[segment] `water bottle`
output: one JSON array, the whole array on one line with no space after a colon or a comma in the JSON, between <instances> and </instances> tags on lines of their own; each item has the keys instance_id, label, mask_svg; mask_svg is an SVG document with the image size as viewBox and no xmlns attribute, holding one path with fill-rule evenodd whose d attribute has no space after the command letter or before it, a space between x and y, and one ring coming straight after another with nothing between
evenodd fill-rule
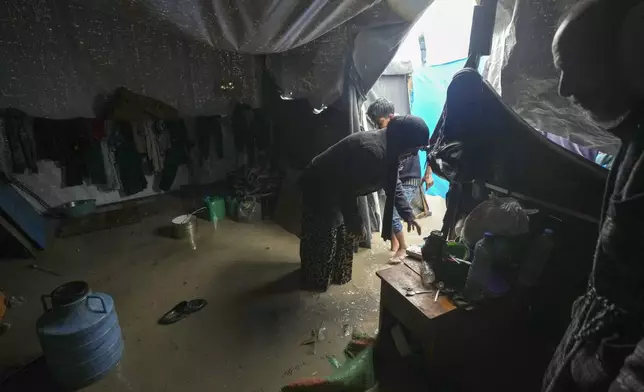
<instances>
[{"instance_id":1,"label":"water bottle","mask_svg":"<svg viewBox=\"0 0 644 392\"><path fill-rule=\"evenodd\" d=\"M531 287L535 285L541 274L545 265L549 258L554 245L553 240L553 231L550 229L545 229L542 234L535 239L530 247L518 274L518 280L520 285L527 287Z\"/></svg>"},{"instance_id":2,"label":"water bottle","mask_svg":"<svg viewBox=\"0 0 644 392\"><path fill-rule=\"evenodd\" d=\"M426 289L432 289L434 283L436 279L435 273L428 263L425 261L421 261L421 280L422 286Z\"/></svg>"},{"instance_id":3,"label":"water bottle","mask_svg":"<svg viewBox=\"0 0 644 392\"><path fill-rule=\"evenodd\" d=\"M475 246L474 257L467 276L464 292L465 299L472 300L481 298L487 291L487 285L490 277L493 260L493 255L494 239L493 234L486 232L483 239L479 240Z\"/></svg>"}]
</instances>

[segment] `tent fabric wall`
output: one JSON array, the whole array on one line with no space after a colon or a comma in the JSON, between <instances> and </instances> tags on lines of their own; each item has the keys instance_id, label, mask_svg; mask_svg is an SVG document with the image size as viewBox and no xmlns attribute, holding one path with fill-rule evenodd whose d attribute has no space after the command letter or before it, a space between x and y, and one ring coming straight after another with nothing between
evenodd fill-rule
<instances>
[{"instance_id":1,"label":"tent fabric wall","mask_svg":"<svg viewBox=\"0 0 644 392\"><path fill-rule=\"evenodd\" d=\"M466 59L462 59L444 64L429 66L425 66L415 71L412 75L413 86L411 108L411 114L423 118L429 127L431 136L442 113L446 98L447 89L455 73L464 68ZM434 184L426 193L430 195L439 196L445 198L449 187L449 182L433 174ZM425 168L426 158L426 153L420 152L421 168Z\"/></svg>"},{"instance_id":2,"label":"tent fabric wall","mask_svg":"<svg viewBox=\"0 0 644 392\"><path fill-rule=\"evenodd\" d=\"M369 92L367 93L363 108L365 114L369 105L380 98L384 98L393 103L396 109L396 113L400 115L406 115L411 113L410 102L410 98L408 84L408 75L385 75L383 74L376 82ZM369 130L374 129L374 125L367 120L364 127Z\"/></svg>"},{"instance_id":3,"label":"tent fabric wall","mask_svg":"<svg viewBox=\"0 0 644 392\"><path fill-rule=\"evenodd\" d=\"M103 100L120 86L176 107L183 116L192 116L227 113L231 102L241 101L255 107L260 105L258 75L263 57L218 50L177 31L160 22L154 14L145 13L140 8L143 2L129 2L138 11L126 17L128 2L77 2L66 0L45 0L34 2L32 7L19 0L6 0L4 6L0 8L0 53L3 59L3 68L0 74L0 107L19 109L34 117L58 118L95 117ZM221 84L233 83L234 89L221 89Z\"/></svg>"},{"instance_id":4,"label":"tent fabric wall","mask_svg":"<svg viewBox=\"0 0 644 392\"><path fill-rule=\"evenodd\" d=\"M90 2L80 1L66 1L72 11L83 9L97 11L124 23L137 23L144 19L151 29L171 32L215 49L250 54L280 53L301 46L318 38L381 2L380 0L307 0L303 1L293 0L272 1L242 0L233 1L223 0L184 0L179 2L162 0L132 1L127 2L99 0ZM53 15L41 4L32 11L44 21Z\"/></svg>"}]
</instances>

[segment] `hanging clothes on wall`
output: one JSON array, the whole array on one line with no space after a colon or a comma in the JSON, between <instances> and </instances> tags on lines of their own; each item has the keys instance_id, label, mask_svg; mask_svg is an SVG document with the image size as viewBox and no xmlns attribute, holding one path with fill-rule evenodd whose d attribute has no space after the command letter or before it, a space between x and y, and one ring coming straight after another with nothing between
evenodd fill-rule
<instances>
[{"instance_id":1,"label":"hanging clothes on wall","mask_svg":"<svg viewBox=\"0 0 644 392\"><path fill-rule=\"evenodd\" d=\"M162 142L162 137L167 139L167 135L162 134L155 126L155 121L150 119L141 123L142 126L146 144L146 154L151 166L153 173L160 173L163 169L163 163L167 146L162 146L162 144L167 144L167 142Z\"/></svg>"},{"instance_id":2,"label":"hanging clothes on wall","mask_svg":"<svg viewBox=\"0 0 644 392\"><path fill-rule=\"evenodd\" d=\"M177 110L158 101L123 90L118 90L100 112L100 117L94 119L84 118L57 120L42 118L32 118L19 111L2 112L0 116L0 178L4 174L11 176L14 171L37 170L36 161L40 159L56 162L60 172L49 163L43 167L42 178L33 181L46 182L48 187L62 187L85 186L85 188L61 193L66 198L81 191L83 195L115 201L117 195L98 195L96 190L108 192L119 191L121 197L133 195L143 191L149 194L159 190L168 191L173 186L189 182L206 183L223 178L231 168L231 162L215 161L224 157L224 151L230 140L230 131L226 129L221 116L205 116L197 118L179 119ZM159 189L148 188L152 175L158 175ZM182 165L187 165L191 178L186 178ZM252 116L252 110L247 106L247 112ZM249 127L245 134L251 134Z\"/></svg>"},{"instance_id":3,"label":"hanging clothes on wall","mask_svg":"<svg viewBox=\"0 0 644 392\"><path fill-rule=\"evenodd\" d=\"M188 161L182 154L186 143L185 126L176 125L182 122L176 109L158 100L135 93L124 88L120 88L115 91L112 99L107 106L106 112L110 120L116 120L113 134L108 145L110 152L110 157L106 162L106 166L111 166L111 155L113 154L120 184L120 188L125 195L130 195L146 189L147 183L144 169L148 168L151 173L161 173L161 179L160 186L162 190L169 190L175 177L179 165ZM173 135L173 127L182 128ZM143 165L144 159L150 165ZM175 147L174 138L179 142ZM182 137L178 136L179 132L183 132Z\"/></svg>"},{"instance_id":4,"label":"hanging clothes on wall","mask_svg":"<svg viewBox=\"0 0 644 392\"><path fill-rule=\"evenodd\" d=\"M123 189L120 179L118 169L116 165L115 148L116 144L116 140L115 122L106 119L104 128L105 132L105 136L101 141L101 147L103 162L106 178L105 190L110 191Z\"/></svg>"},{"instance_id":5,"label":"hanging clothes on wall","mask_svg":"<svg viewBox=\"0 0 644 392\"><path fill-rule=\"evenodd\" d=\"M116 121L114 129L114 140L115 161L118 171L122 187L121 190L127 196L141 192L147 188L147 180L144 173L141 156L137 149L134 139L132 123L124 121Z\"/></svg>"},{"instance_id":6,"label":"hanging clothes on wall","mask_svg":"<svg viewBox=\"0 0 644 392\"><path fill-rule=\"evenodd\" d=\"M83 185L83 179L88 177L87 167L85 157L85 152L89 146L89 137L91 133L91 119L80 118L71 120L63 120L61 129L54 130L52 136L61 138L66 142L59 154L61 154L58 160L64 165L64 180L65 186L72 186Z\"/></svg>"},{"instance_id":7,"label":"hanging clothes on wall","mask_svg":"<svg viewBox=\"0 0 644 392\"><path fill-rule=\"evenodd\" d=\"M88 178L88 182L99 187L105 187L107 183L107 178L104 163L103 153L102 149L101 142L106 136L105 129L105 121L98 119L93 119L91 122L91 129L88 141L87 151L85 151L85 156Z\"/></svg>"},{"instance_id":8,"label":"hanging clothes on wall","mask_svg":"<svg viewBox=\"0 0 644 392\"><path fill-rule=\"evenodd\" d=\"M257 152L267 151L270 145L271 141L271 130L270 121L263 108L258 108L253 110L253 114L252 135Z\"/></svg>"},{"instance_id":9,"label":"hanging clothes on wall","mask_svg":"<svg viewBox=\"0 0 644 392\"><path fill-rule=\"evenodd\" d=\"M38 173L37 158L34 133L33 126L34 121L33 117L27 116L25 115L23 118L23 132L20 133L21 143L29 171L32 173Z\"/></svg>"},{"instance_id":10,"label":"hanging clothes on wall","mask_svg":"<svg viewBox=\"0 0 644 392\"><path fill-rule=\"evenodd\" d=\"M189 146L187 134L187 129L183 120L165 120L158 123L162 128L167 130L170 138L169 148L166 152L166 154L159 184L159 188L164 191L170 190L176 176L179 166L185 164L189 164Z\"/></svg>"},{"instance_id":11,"label":"hanging clothes on wall","mask_svg":"<svg viewBox=\"0 0 644 392\"><path fill-rule=\"evenodd\" d=\"M0 172L7 177L11 177L13 173L13 168L11 152L9 142L6 134L5 123L5 119L0 117Z\"/></svg>"},{"instance_id":12,"label":"hanging clothes on wall","mask_svg":"<svg viewBox=\"0 0 644 392\"><path fill-rule=\"evenodd\" d=\"M137 152L142 155L147 155L147 145L145 129L144 121L138 121L131 124L132 134L133 139Z\"/></svg>"},{"instance_id":13,"label":"hanging clothes on wall","mask_svg":"<svg viewBox=\"0 0 644 392\"><path fill-rule=\"evenodd\" d=\"M238 103L234 108L231 120L235 143L235 147L238 153L245 152L248 156L249 164L253 167L255 158L255 146L253 134L253 119L254 115L252 109L249 105Z\"/></svg>"},{"instance_id":14,"label":"hanging clothes on wall","mask_svg":"<svg viewBox=\"0 0 644 392\"><path fill-rule=\"evenodd\" d=\"M33 173L37 173L38 171L36 160L35 144L33 134L33 123L23 112L13 109L7 109L5 116L5 131L12 158L12 167L13 173L21 174L28 170Z\"/></svg>"},{"instance_id":15,"label":"hanging clothes on wall","mask_svg":"<svg viewBox=\"0 0 644 392\"><path fill-rule=\"evenodd\" d=\"M58 162L62 165L63 178L62 183L63 187L82 185L84 178L88 177L88 173L85 154L89 147L90 136L92 131L92 120L84 118L65 120L55 120L35 117L33 129L38 159L47 159Z\"/></svg>"},{"instance_id":16,"label":"hanging clothes on wall","mask_svg":"<svg viewBox=\"0 0 644 392\"><path fill-rule=\"evenodd\" d=\"M221 120L221 116L205 116L201 117L197 117L195 123L197 142L197 146L199 153L198 161L199 165L202 165L204 161L210 158L211 147L213 144L218 158L221 159L224 157L223 133L222 134Z\"/></svg>"},{"instance_id":17,"label":"hanging clothes on wall","mask_svg":"<svg viewBox=\"0 0 644 392\"><path fill-rule=\"evenodd\" d=\"M15 171L36 170L36 159L45 159L57 162L61 170L61 187L84 186L92 185L101 191L119 191L122 196L130 196L149 189L150 175L158 175L160 191L169 191L174 184L187 183L182 165L188 165L191 181L202 183L212 182L211 177L223 178L229 169L230 162L214 162L224 157L225 142L229 141L229 136L225 137L222 116L206 116L188 119L179 119L177 110L158 101L123 90L117 90L97 119L82 118L59 120L29 117L18 111L3 113L0 124L0 172L10 174ZM256 140L253 135L252 110L248 105L244 109L246 127L241 140ZM58 170L49 170L46 174L50 174L49 185L57 187ZM97 192L92 188L82 190L89 193Z\"/></svg>"}]
</instances>

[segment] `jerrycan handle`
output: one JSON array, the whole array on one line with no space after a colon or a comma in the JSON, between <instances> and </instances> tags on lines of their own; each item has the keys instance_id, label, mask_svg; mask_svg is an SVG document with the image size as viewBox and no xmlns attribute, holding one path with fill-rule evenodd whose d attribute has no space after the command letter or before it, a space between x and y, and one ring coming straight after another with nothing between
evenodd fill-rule
<instances>
[{"instance_id":1,"label":"jerrycan handle","mask_svg":"<svg viewBox=\"0 0 644 392\"><path fill-rule=\"evenodd\" d=\"M102 307L102 313L108 314L107 310L106 305L104 301L100 296L92 295L88 295L86 299L86 305L89 310L93 312L95 312L96 311L89 306L89 302L90 298L95 298L99 300L100 300Z\"/></svg>"}]
</instances>

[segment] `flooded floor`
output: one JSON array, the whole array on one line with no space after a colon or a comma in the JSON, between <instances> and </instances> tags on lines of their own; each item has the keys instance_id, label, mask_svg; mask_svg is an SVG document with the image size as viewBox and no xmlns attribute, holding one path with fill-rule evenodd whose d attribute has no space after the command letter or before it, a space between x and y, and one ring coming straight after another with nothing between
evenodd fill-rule
<instances>
[{"instance_id":1,"label":"flooded floor","mask_svg":"<svg viewBox=\"0 0 644 392\"><path fill-rule=\"evenodd\" d=\"M107 292L114 298L125 341L125 354L117 370L85 391L228 391L242 392L277 391L285 384L298 378L329 375L332 370L326 355L334 355L339 359L352 331L375 334L378 323L379 281L374 272L387 267L388 247L374 234L374 248L360 251L355 257L352 283L332 287L327 293L317 294L298 291L298 239L272 223L248 224L222 221L216 231L208 222L199 221L196 251L184 242L160 236L157 229L166 224L178 211L170 211L144 219L140 224L55 241L36 263L63 275L58 277L27 268L34 260L0 261L0 288L8 295L24 296L28 302L8 312L4 320L13 326L0 340L0 367L29 363L41 354L35 331L36 320L41 313L40 295L48 293L59 284L73 280L86 280L94 291ZM202 297L210 303L202 310L173 325L160 327L156 321L179 301ZM420 220L425 233L440 226L445 207L441 198L431 198L434 216ZM323 330L324 340L315 347L301 345L314 330ZM420 244L420 237L409 234L410 244Z\"/></svg>"}]
</instances>

